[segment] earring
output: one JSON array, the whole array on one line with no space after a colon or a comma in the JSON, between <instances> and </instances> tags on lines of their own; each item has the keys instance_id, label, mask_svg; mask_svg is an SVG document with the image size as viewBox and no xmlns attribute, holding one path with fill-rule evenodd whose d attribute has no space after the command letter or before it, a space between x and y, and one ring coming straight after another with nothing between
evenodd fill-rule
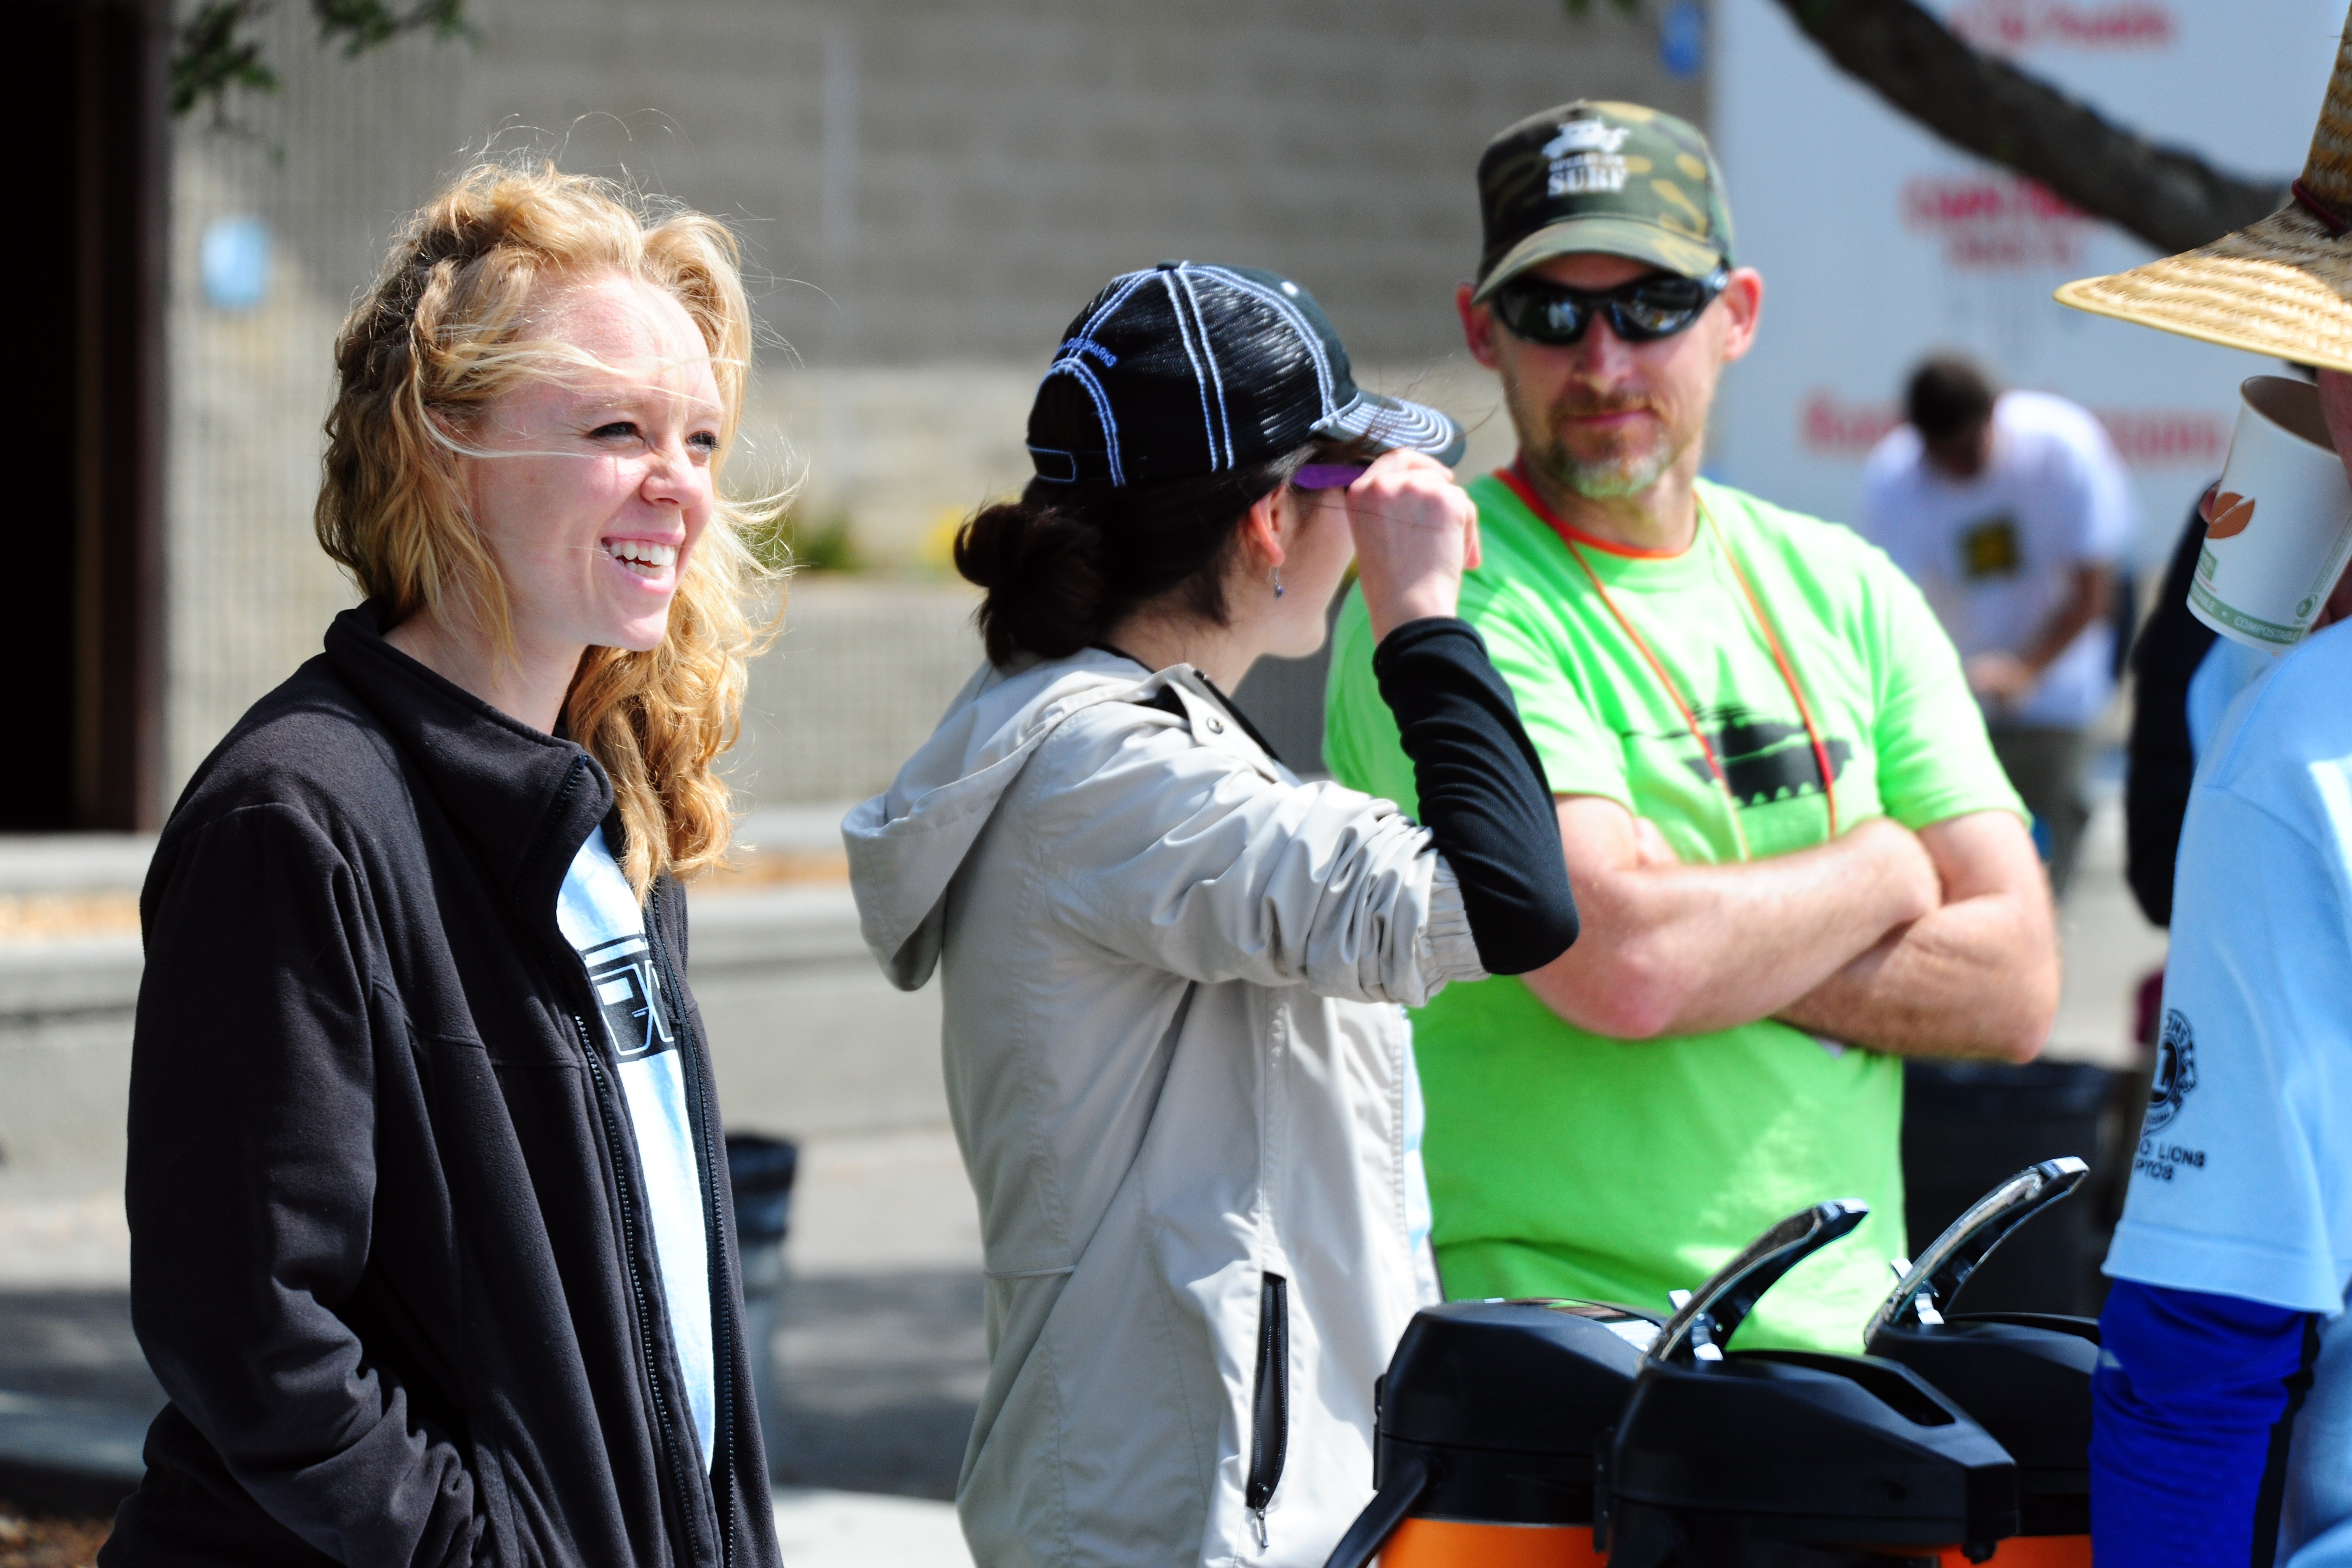
<instances>
[{"instance_id":1,"label":"earring","mask_svg":"<svg viewBox=\"0 0 2352 1568\"><path fill-rule=\"evenodd\" d=\"M1285 590L1279 575L1279 571L1277 567L1272 571L1273 584L1275 596L1278 599L1284 595Z\"/></svg>"}]
</instances>

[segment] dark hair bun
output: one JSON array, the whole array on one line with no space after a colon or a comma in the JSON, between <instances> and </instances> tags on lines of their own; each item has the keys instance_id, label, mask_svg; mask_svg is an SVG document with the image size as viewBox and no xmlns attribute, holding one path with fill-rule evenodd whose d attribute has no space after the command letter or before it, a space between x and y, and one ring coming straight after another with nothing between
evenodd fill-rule
<instances>
[{"instance_id":1,"label":"dark hair bun","mask_svg":"<svg viewBox=\"0 0 2352 1568\"><path fill-rule=\"evenodd\" d=\"M1159 601L1175 613L1213 626L1228 624L1223 580L1239 547L1242 522L1258 500L1276 490L1318 447L1307 447L1271 462L1196 478L1128 488L1099 482L1033 480L1017 501L989 506L961 526L952 553L959 573L988 594L977 616L990 661L1002 668L1024 651L1048 659L1065 658L1099 642L1132 610Z\"/></svg>"},{"instance_id":2,"label":"dark hair bun","mask_svg":"<svg viewBox=\"0 0 2352 1568\"><path fill-rule=\"evenodd\" d=\"M1101 530L1075 512L1025 500L986 507L961 528L953 545L953 561L960 574L987 593L977 616L989 660L1001 668L1024 650L1050 659L1074 654L1096 639L1106 619L1109 595L1102 560Z\"/></svg>"}]
</instances>

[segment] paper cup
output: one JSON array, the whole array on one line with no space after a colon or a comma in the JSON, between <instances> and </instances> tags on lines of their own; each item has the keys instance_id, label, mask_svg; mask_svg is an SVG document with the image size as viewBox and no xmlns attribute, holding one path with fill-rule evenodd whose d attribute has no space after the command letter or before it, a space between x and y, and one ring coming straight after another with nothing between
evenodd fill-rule
<instances>
[{"instance_id":1,"label":"paper cup","mask_svg":"<svg viewBox=\"0 0 2352 1568\"><path fill-rule=\"evenodd\" d=\"M2275 654L2303 639L2352 552L2352 486L2322 416L2315 386L2297 379L2263 375L2242 383L2242 404L2224 471L2211 507L2212 519L2189 591L2189 610L2200 622L2235 641Z\"/></svg>"}]
</instances>

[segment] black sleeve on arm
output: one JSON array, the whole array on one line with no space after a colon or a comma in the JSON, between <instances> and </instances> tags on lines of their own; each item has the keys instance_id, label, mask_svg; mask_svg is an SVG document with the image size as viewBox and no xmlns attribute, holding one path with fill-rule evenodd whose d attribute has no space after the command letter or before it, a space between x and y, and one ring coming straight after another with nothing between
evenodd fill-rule
<instances>
[{"instance_id":1,"label":"black sleeve on arm","mask_svg":"<svg viewBox=\"0 0 2352 1568\"><path fill-rule=\"evenodd\" d=\"M2136 679L2127 756L2125 801L2127 880L2143 912L2158 927L2169 924L2176 858L2196 763L2187 723L2186 706L2188 685L2218 636L2189 614L2188 597L2207 529L2193 510L2177 547L2156 605L2141 630L2130 658Z\"/></svg>"},{"instance_id":2,"label":"black sleeve on arm","mask_svg":"<svg viewBox=\"0 0 2352 1568\"><path fill-rule=\"evenodd\" d=\"M1465 911L1482 963L1491 974L1517 974L1537 969L1559 957L1577 940L1579 921L1564 862L1554 801L1543 767L1522 725L1510 689L1492 666L1482 640L1465 620L1431 616L1397 626L1378 646L1372 662L1381 696L1397 720L1403 750L1413 763L1421 818L1459 881Z\"/></svg>"}]
</instances>

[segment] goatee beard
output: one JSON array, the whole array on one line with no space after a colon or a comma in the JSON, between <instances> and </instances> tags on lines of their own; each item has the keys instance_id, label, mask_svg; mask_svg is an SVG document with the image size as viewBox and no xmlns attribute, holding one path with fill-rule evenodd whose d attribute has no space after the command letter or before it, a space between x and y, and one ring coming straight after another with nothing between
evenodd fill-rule
<instances>
[{"instance_id":1,"label":"goatee beard","mask_svg":"<svg viewBox=\"0 0 2352 1568\"><path fill-rule=\"evenodd\" d=\"M1560 486L1586 499L1596 500L1624 499L1640 493L1654 486L1673 465L1679 454L1657 446L1646 453L1589 461L1577 459L1567 449L1564 443L1557 443L1535 459L1549 478Z\"/></svg>"}]
</instances>

